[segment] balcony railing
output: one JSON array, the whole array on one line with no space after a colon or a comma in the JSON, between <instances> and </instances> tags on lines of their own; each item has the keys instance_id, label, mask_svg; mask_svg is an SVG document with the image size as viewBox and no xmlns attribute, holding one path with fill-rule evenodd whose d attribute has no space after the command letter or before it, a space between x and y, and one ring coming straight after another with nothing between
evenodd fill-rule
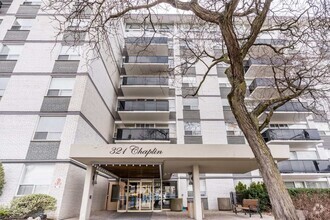
<instances>
[{"instance_id":1,"label":"balcony railing","mask_svg":"<svg viewBox=\"0 0 330 220\"><path fill-rule=\"evenodd\" d=\"M275 85L275 80L272 78L255 78L252 82L249 87L250 92L252 93L257 87L262 86L271 86Z\"/></svg>"},{"instance_id":2,"label":"balcony railing","mask_svg":"<svg viewBox=\"0 0 330 220\"><path fill-rule=\"evenodd\" d=\"M142 45L149 44L167 44L168 42L168 38L166 37L129 37L125 39L125 42L131 44L144 44Z\"/></svg>"},{"instance_id":3,"label":"balcony railing","mask_svg":"<svg viewBox=\"0 0 330 220\"><path fill-rule=\"evenodd\" d=\"M119 140L165 140L169 140L169 129L146 128L124 128L122 129L117 129L117 135L116 139Z\"/></svg>"},{"instance_id":4,"label":"balcony railing","mask_svg":"<svg viewBox=\"0 0 330 220\"><path fill-rule=\"evenodd\" d=\"M125 85L168 85L168 78L162 77L124 77L122 81L122 84Z\"/></svg>"},{"instance_id":5,"label":"balcony railing","mask_svg":"<svg viewBox=\"0 0 330 220\"><path fill-rule=\"evenodd\" d=\"M308 111L304 106L304 105L307 106L307 103L293 102L289 102L276 109L276 111L283 112L308 112Z\"/></svg>"},{"instance_id":6,"label":"balcony railing","mask_svg":"<svg viewBox=\"0 0 330 220\"><path fill-rule=\"evenodd\" d=\"M118 110L119 111L169 111L169 102L166 100L162 101L119 101Z\"/></svg>"},{"instance_id":7,"label":"balcony railing","mask_svg":"<svg viewBox=\"0 0 330 220\"><path fill-rule=\"evenodd\" d=\"M282 39L256 39L255 42L257 44L264 44L279 45L284 45L289 41Z\"/></svg>"},{"instance_id":8,"label":"balcony railing","mask_svg":"<svg viewBox=\"0 0 330 220\"><path fill-rule=\"evenodd\" d=\"M320 136L317 129L269 129L262 133L262 135L266 142L273 140L321 140Z\"/></svg>"},{"instance_id":9,"label":"balcony railing","mask_svg":"<svg viewBox=\"0 0 330 220\"><path fill-rule=\"evenodd\" d=\"M286 161L282 161L278 163L278 167L281 173L330 173L330 161L328 160L290 160Z\"/></svg>"},{"instance_id":10,"label":"balcony railing","mask_svg":"<svg viewBox=\"0 0 330 220\"><path fill-rule=\"evenodd\" d=\"M124 60L125 63L168 63L168 56L126 56Z\"/></svg>"}]
</instances>

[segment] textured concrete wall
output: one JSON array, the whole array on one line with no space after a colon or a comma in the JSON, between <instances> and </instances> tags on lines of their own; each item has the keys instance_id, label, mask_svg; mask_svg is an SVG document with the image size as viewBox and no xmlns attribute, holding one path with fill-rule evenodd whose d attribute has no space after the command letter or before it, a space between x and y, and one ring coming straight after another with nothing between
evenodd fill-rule
<instances>
[{"instance_id":1,"label":"textured concrete wall","mask_svg":"<svg viewBox=\"0 0 330 220\"><path fill-rule=\"evenodd\" d=\"M38 115L0 115L0 159L25 159L28 149L31 140L38 120Z\"/></svg>"},{"instance_id":2,"label":"textured concrete wall","mask_svg":"<svg viewBox=\"0 0 330 220\"><path fill-rule=\"evenodd\" d=\"M45 95L48 89L49 81L50 83L51 77L49 76L33 76L23 75L25 76L12 75L7 85L5 95L1 98L0 111L39 111L43 101Z\"/></svg>"},{"instance_id":3,"label":"textured concrete wall","mask_svg":"<svg viewBox=\"0 0 330 220\"><path fill-rule=\"evenodd\" d=\"M12 199L13 199L16 194L18 188L19 182L24 165L22 164L18 164L12 163L14 164L3 164L5 175L5 184L2 195L0 197L0 205L8 205ZM1 156L1 152L0 154Z\"/></svg>"},{"instance_id":4,"label":"textured concrete wall","mask_svg":"<svg viewBox=\"0 0 330 220\"><path fill-rule=\"evenodd\" d=\"M78 216L79 215L81 202L84 183L85 174L85 170L80 168L73 165L70 165L69 169L67 173L67 176L63 193L62 201L61 205L58 210L59 214L59 218L61 219ZM105 209L105 202L107 193L108 181L104 178L99 175L97 179L97 183L94 187L94 190L92 206L92 211L103 210Z\"/></svg>"},{"instance_id":5,"label":"textured concrete wall","mask_svg":"<svg viewBox=\"0 0 330 220\"><path fill-rule=\"evenodd\" d=\"M230 197L230 192L234 190L234 184L232 179L207 179L206 181L206 185L208 201L209 208L210 210L214 210L218 209L217 200L217 198L221 197L228 198Z\"/></svg>"}]
</instances>

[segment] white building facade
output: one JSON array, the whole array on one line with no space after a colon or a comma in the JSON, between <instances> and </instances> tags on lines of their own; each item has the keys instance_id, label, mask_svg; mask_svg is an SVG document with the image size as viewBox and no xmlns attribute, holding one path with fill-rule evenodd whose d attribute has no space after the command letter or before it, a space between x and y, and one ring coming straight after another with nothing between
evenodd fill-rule
<instances>
[{"instance_id":1,"label":"white building facade","mask_svg":"<svg viewBox=\"0 0 330 220\"><path fill-rule=\"evenodd\" d=\"M53 213L55 218L63 219L80 215L80 219L87 219L90 213L97 210L136 211L159 211L171 208L171 201L181 197L184 208L195 197L195 218L199 219L201 205L206 209L218 209L218 198L229 198L229 194L239 181L248 184L254 181L262 181L253 155L233 117L228 104L227 95L230 90L229 83L223 72L225 67L219 66L211 70L196 96L189 96L203 78L205 71L204 65L200 61L189 68L185 76L173 74L169 77L168 69L179 64L186 48L174 34L182 23L170 16L157 25L160 34L155 35L135 21L127 20L121 27L122 35L110 36L107 51L101 51L96 58L88 49L88 42L83 35L78 44L67 34L56 37L53 18L41 10L41 1L4 0L0 12L0 160L4 166L6 184L0 199L0 204L8 204L13 198L34 193L45 193L57 198L57 210ZM263 132L288 187L325 188L330 187L330 139L329 121L313 117L294 103L277 110L269 127ZM262 84L262 78L253 73L258 67L264 65L252 60L247 60L247 79L250 83L250 95L257 94L267 85ZM145 47L146 41L149 47L141 53L141 48ZM301 135L308 132L310 138Z\"/></svg>"}]
</instances>

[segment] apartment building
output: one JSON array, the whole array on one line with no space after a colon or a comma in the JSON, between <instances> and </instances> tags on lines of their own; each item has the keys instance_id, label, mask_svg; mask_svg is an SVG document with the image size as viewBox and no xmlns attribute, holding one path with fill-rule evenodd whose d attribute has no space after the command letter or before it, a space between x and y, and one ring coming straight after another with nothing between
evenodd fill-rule
<instances>
[{"instance_id":1,"label":"apartment building","mask_svg":"<svg viewBox=\"0 0 330 220\"><path fill-rule=\"evenodd\" d=\"M116 35L110 35L105 47L96 56L89 49L87 36L81 35L77 44L70 32L56 37L55 21L41 9L41 1L2 0L0 15L0 158L4 166L6 183L3 193L0 197L0 204L8 204L13 198L33 193L45 193L57 198L57 210L53 214L56 219L63 219L80 215L80 219L87 219L91 212L98 210L113 210L121 212L161 211L171 208L171 201L181 197L185 208L189 200L194 200L195 218L201 219L201 209L218 209L217 198L229 198L229 194L239 181L246 183L262 180L253 155L234 119L228 104L227 95L230 90L228 81L224 74L225 66L218 66L212 69L196 96L186 96L194 92L206 71L201 61L189 67L184 75L169 73L168 70L180 64L187 52L187 45L178 38L176 32L184 25L180 17L175 15L163 15L161 21L151 28L134 19L125 20ZM325 188L330 186L329 155L329 122L321 118L317 118L293 101L277 110L269 127L263 133L288 187ZM265 75L256 74L262 69L267 69L268 64L249 58L246 67L246 76L249 81L249 95L252 99L272 85ZM216 54L218 47L211 47ZM158 34L152 33L155 27Z\"/></svg>"}]
</instances>

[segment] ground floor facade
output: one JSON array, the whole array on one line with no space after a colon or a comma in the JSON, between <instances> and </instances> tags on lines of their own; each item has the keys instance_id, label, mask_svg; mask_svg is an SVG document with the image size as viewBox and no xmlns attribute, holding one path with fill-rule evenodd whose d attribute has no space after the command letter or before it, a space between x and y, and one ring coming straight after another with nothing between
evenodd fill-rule
<instances>
[{"instance_id":1,"label":"ground floor facade","mask_svg":"<svg viewBox=\"0 0 330 220\"><path fill-rule=\"evenodd\" d=\"M121 213L156 213L176 209L186 210L190 202L194 201L195 218L200 219L202 215L202 210L219 210L218 198L230 198L230 192L235 191L235 186L239 181L248 184L252 182L262 181L252 154L247 146L238 146L232 145L230 150L226 145L191 145L187 146L159 145L117 145L87 146L72 146L71 160L41 161L3 161L6 178L6 184L0 199L0 204L9 204L13 198L33 193L43 193L51 195L57 199L57 210L49 216L58 219L64 219L78 217L82 219L89 219L92 214L100 210ZM325 188L330 186L330 178L329 173L317 174L296 173L282 175L288 187ZM274 157L279 160L287 159L289 151L285 146L275 146L272 150ZM114 147L122 147L121 154L111 153Z\"/></svg>"}]
</instances>

